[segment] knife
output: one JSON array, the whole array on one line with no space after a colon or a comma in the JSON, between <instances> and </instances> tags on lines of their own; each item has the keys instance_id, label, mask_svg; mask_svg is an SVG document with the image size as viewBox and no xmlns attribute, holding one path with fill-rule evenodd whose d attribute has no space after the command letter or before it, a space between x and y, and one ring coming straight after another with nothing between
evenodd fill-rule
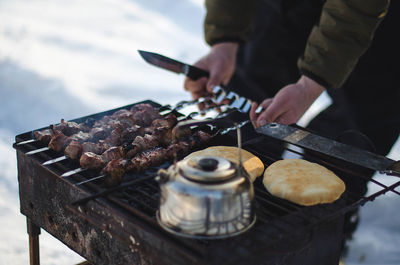
<instances>
[{"instance_id":1,"label":"knife","mask_svg":"<svg viewBox=\"0 0 400 265\"><path fill-rule=\"evenodd\" d=\"M194 66L181 62L159 54L151 52L144 51L142 50L138 50L139 53L144 60L149 63L158 67L180 74L183 74L195 81L203 77L209 77L209 72L206 71Z\"/></svg>"},{"instance_id":2,"label":"knife","mask_svg":"<svg viewBox=\"0 0 400 265\"><path fill-rule=\"evenodd\" d=\"M335 141L292 126L275 123L271 123L255 129L257 132L271 137L277 139L282 140L288 143L301 147L305 149L314 151L340 159L357 165L390 175L395 175L400 177L400 161L396 161L380 155L358 148Z\"/></svg>"},{"instance_id":3,"label":"knife","mask_svg":"<svg viewBox=\"0 0 400 265\"><path fill-rule=\"evenodd\" d=\"M195 81L203 77L209 77L209 72L194 66L190 65L156 53L140 50L138 50L139 53L144 60L149 63L156 66L179 74L183 74ZM229 90L222 84L214 87L212 93L214 97L211 99L217 104L221 103L223 100L228 99L230 103L229 102L229 107L238 109L242 112L246 113L250 110L252 102L248 99L240 96L234 92Z\"/></svg>"}]
</instances>

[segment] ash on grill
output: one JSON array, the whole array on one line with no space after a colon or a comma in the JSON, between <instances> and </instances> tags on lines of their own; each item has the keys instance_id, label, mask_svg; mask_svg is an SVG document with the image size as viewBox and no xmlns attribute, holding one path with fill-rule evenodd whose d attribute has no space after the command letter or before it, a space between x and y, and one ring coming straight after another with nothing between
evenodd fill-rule
<instances>
[{"instance_id":1,"label":"ash on grill","mask_svg":"<svg viewBox=\"0 0 400 265\"><path fill-rule=\"evenodd\" d=\"M370 181L381 188L378 192L365 197L349 188L337 202L330 204L304 207L273 197L265 190L260 179L254 183L256 216L256 224L244 234L227 239L209 241L181 238L165 232L157 223L156 214L159 204L159 187L154 178L159 168L168 168L175 155L179 157L209 141L206 145L237 145L235 132L221 133L216 129L195 128L188 138L188 132L175 132L172 124L179 120L193 117L198 114L182 115L170 108L161 108L157 103L146 101L55 125L16 136L16 143L20 192L21 212L27 217L31 251L31 264L39 264L38 236L42 227L93 264L250 264L338 264L341 247L343 216L367 202L389 191L400 194L394 189L400 185L400 181L388 186L363 176L363 171L335 159L310 152L301 155L306 159L328 167L340 176L346 175L350 178ZM274 151L276 140L256 134L251 124L242 126L243 148L258 156L266 166L281 158L280 153ZM80 163L84 156L99 163L94 169L84 168ZM246 113L231 122L241 122L249 117ZM299 155L297 150L286 147L286 151ZM109 187L104 186L104 179L110 180ZM159 111L168 112L160 118ZM54 143L54 148L49 146L50 142ZM113 178L104 178L104 174Z\"/></svg>"}]
</instances>

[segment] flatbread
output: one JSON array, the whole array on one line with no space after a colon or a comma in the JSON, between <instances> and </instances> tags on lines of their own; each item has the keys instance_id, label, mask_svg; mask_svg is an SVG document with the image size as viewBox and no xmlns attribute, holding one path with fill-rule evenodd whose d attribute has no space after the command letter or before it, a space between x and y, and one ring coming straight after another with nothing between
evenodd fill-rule
<instances>
[{"instance_id":1,"label":"flatbread","mask_svg":"<svg viewBox=\"0 0 400 265\"><path fill-rule=\"evenodd\" d=\"M307 206L325 203L331 203L338 199L345 190L345 183L331 171L324 167L318 164L309 162L301 159L286 159L277 161L272 164L265 170L264 174L263 183L267 190L273 195L301 205Z\"/></svg>"},{"instance_id":2,"label":"flatbread","mask_svg":"<svg viewBox=\"0 0 400 265\"><path fill-rule=\"evenodd\" d=\"M194 152L188 155L185 159L200 156L212 156L224 158L234 163L239 163L238 148L230 146L213 146L202 150ZM264 165L262 161L256 156L246 150L242 149L242 159L244 168L250 177L251 181L254 181L257 177L261 176L264 170Z\"/></svg>"}]
</instances>

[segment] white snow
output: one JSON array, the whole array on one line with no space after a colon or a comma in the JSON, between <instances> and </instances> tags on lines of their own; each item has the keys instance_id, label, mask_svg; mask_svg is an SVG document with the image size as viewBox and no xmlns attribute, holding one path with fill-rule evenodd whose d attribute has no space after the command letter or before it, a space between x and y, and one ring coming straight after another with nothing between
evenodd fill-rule
<instances>
[{"instance_id":1,"label":"white snow","mask_svg":"<svg viewBox=\"0 0 400 265\"><path fill-rule=\"evenodd\" d=\"M207 47L202 38L203 0L87 0L83 1L39 0L0 0L0 175L0 265L17 264L28 264L29 257L25 218L19 211L19 200L15 151L12 147L15 135L56 122L62 118L71 119L146 99L154 99L161 103L173 103L190 97L182 88L183 77L148 65L138 56L137 49L158 52L191 63L206 53ZM396 210L400 204L400 195L388 194L361 208L362 219L352 244L347 264L400 264L400 254L398 250L400 243L400 213ZM82 261L81 257L42 230L40 237L41 264L73 264ZM318 112L321 106L329 104L329 98L324 94L308 113L302 123ZM400 159L400 148L398 142L391 154L394 159ZM379 181L392 182L397 179L378 175Z\"/></svg>"}]
</instances>

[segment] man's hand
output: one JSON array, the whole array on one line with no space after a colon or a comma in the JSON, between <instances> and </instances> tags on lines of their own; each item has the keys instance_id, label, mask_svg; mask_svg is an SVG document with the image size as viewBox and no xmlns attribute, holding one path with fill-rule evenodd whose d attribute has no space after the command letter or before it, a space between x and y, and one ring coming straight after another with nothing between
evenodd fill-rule
<instances>
[{"instance_id":1,"label":"man's hand","mask_svg":"<svg viewBox=\"0 0 400 265\"><path fill-rule=\"evenodd\" d=\"M191 80L190 78L186 78L184 84L184 88L191 93L193 99L197 99L201 97L206 95L207 93L211 93L213 88L218 85L228 83L233 74L235 68L238 45L239 44L227 42L213 45L209 53L193 65L205 70L209 71L210 75L209 79L205 78L202 78L196 81Z\"/></svg>"},{"instance_id":2,"label":"man's hand","mask_svg":"<svg viewBox=\"0 0 400 265\"><path fill-rule=\"evenodd\" d=\"M254 127L262 126L268 123L275 122L285 124L291 124L296 123L318 97L325 89L325 88L306 76L301 76L297 83L288 85L284 87L272 98L265 99L260 105L264 109L259 115L254 112L258 107L257 103L253 103L250 113L250 118Z\"/></svg>"}]
</instances>

